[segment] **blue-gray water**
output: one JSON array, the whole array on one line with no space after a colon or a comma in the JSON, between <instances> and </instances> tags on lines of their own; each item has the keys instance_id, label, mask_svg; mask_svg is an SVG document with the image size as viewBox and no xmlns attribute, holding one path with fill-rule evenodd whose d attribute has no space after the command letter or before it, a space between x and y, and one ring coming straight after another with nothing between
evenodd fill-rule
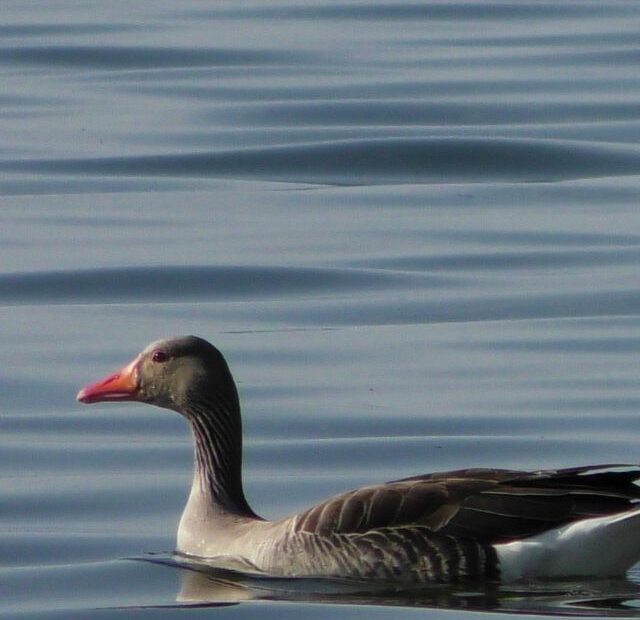
<instances>
[{"instance_id":1,"label":"blue-gray water","mask_svg":"<svg viewBox=\"0 0 640 620\"><path fill-rule=\"evenodd\" d=\"M185 423L175 414L138 405L78 406L76 390L131 359L150 339L190 332L211 339L226 353L238 382L244 407L247 494L258 513L278 517L355 486L436 470L474 466L533 468L638 460L640 389L640 3L582 0L570 2L295 2L2 0L0 39L0 613L3 618L445 618L488 611L639 615L640 580L511 591L427 591L409 598L335 591L327 584L254 583L206 577L170 564L176 527L191 478L191 443ZM203 606L252 598L235 606Z\"/></svg>"}]
</instances>

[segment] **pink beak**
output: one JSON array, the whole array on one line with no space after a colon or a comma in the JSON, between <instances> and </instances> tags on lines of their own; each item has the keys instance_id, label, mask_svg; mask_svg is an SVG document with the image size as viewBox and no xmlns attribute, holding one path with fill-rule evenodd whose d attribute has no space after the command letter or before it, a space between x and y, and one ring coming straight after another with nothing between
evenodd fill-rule
<instances>
[{"instance_id":1,"label":"pink beak","mask_svg":"<svg viewBox=\"0 0 640 620\"><path fill-rule=\"evenodd\" d=\"M104 401L116 401L136 400L139 387L137 373L138 357L130 363L115 373L95 383L88 385L81 389L77 395L77 400L87 404Z\"/></svg>"}]
</instances>

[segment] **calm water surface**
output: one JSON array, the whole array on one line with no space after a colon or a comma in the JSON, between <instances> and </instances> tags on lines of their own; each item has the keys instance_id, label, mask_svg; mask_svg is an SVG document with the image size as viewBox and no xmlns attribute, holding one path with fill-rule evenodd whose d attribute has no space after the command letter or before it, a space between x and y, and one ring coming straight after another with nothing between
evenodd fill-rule
<instances>
[{"instance_id":1,"label":"calm water surface","mask_svg":"<svg viewBox=\"0 0 640 620\"><path fill-rule=\"evenodd\" d=\"M373 592L345 584L258 579L181 567L172 556L176 528L191 479L191 440L183 420L169 412L128 403L83 408L73 401L78 388L122 364L153 338L188 333L203 335L224 350L238 380L244 407L247 495L260 515L277 517L354 486L437 470L475 466L534 468L639 460L640 371L640 4L632 2L334 2L76 1L4 0L0 25L0 368L0 613L3 618L444 618L513 613L640 616L640 572L615 582L476 589L431 588L417 593Z\"/></svg>"}]
</instances>

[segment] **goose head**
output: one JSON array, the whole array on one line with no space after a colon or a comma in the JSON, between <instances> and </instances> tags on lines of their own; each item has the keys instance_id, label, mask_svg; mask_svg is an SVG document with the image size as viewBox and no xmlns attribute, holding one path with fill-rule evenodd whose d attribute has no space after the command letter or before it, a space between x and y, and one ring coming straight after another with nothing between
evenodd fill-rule
<instances>
[{"instance_id":1,"label":"goose head","mask_svg":"<svg viewBox=\"0 0 640 620\"><path fill-rule=\"evenodd\" d=\"M155 341L149 345L129 363L116 372L80 390L76 400L86 404L104 401L138 401L177 411L187 417L194 404L223 402L237 404L237 396L235 385L226 362L220 351L205 340L192 335Z\"/></svg>"}]
</instances>

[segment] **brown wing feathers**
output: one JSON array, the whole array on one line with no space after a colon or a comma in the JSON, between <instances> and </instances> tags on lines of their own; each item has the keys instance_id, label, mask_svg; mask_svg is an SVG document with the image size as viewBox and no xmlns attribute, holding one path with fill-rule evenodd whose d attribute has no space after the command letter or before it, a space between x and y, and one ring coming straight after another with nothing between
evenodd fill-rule
<instances>
[{"instance_id":1,"label":"brown wing feathers","mask_svg":"<svg viewBox=\"0 0 640 620\"><path fill-rule=\"evenodd\" d=\"M296 530L316 534L365 532L376 528L410 525L427 525L435 531L441 528L456 511L465 494L461 492L463 485L467 494L489 487L485 481L465 481L464 485L448 484L442 481L399 482L372 487L368 487L340 495L326 502L316 505L298 516Z\"/></svg>"},{"instance_id":2,"label":"brown wing feathers","mask_svg":"<svg viewBox=\"0 0 640 620\"><path fill-rule=\"evenodd\" d=\"M474 539L486 543L502 542L532 535L577 519L614 513L627 509L640 497L640 490L634 482L640 475L638 468L621 469L617 465L529 473L506 470L466 470L416 477L346 493L313 507L300 515L296 521L296 531L319 534L340 533L359 533L382 528L420 525L450 535Z\"/></svg>"}]
</instances>

